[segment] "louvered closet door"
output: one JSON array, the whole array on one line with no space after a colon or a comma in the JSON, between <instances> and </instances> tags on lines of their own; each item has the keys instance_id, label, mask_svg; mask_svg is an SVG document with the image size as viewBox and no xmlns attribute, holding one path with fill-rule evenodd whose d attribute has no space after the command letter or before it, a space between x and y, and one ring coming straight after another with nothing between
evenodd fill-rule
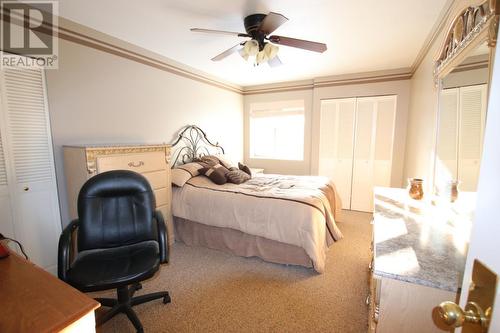
<instances>
[{"instance_id":1,"label":"louvered closet door","mask_svg":"<svg viewBox=\"0 0 500 333\"><path fill-rule=\"evenodd\" d=\"M459 97L459 88L456 88L442 90L440 97L440 109L438 122L437 156L435 173L436 185L439 188L444 188L449 181L457 179L458 155L457 149L458 147L458 119Z\"/></svg>"},{"instance_id":2,"label":"louvered closet door","mask_svg":"<svg viewBox=\"0 0 500 333\"><path fill-rule=\"evenodd\" d=\"M458 178L461 182L459 187L463 191L477 191L477 182L479 175L479 171L486 111L486 98L487 90L486 85L477 85L479 86L460 87L459 128L459 143L458 166Z\"/></svg>"},{"instance_id":3,"label":"louvered closet door","mask_svg":"<svg viewBox=\"0 0 500 333\"><path fill-rule=\"evenodd\" d=\"M323 100L321 104L320 123L320 150L319 175L328 176L334 183L342 201L342 208L350 210L352 171L353 159L354 131L356 100L355 98L343 99Z\"/></svg>"},{"instance_id":4,"label":"louvered closet door","mask_svg":"<svg viewBox=\"0 0 500 333\"><path fill-rule=\"evenodd\" d=\"M2 137L3 132L0 126L0 231L4 236L9 237L14 237L14 229L12 217L12 209L9 191L8 182L8 178L6 165L6 161L3 144L4 139ZM4 122L3 121L0 113L0 121Z\"/></svg>"},{"instance_id":5,"label":"louvered closet door","mask_svg":"<svg viewBox=\"0 0 500 333\"><path fill-rule=\"evenodd\" d=\"M9 157L7 163L11 173L10 190L14 204L14 222L15 236L25 247L32 261L50 271L56 272L58 237L60 233L60 219L49 122L46 99L44 74L42 70L32 69L5 69L2 73L2 110L5 121L6 141L4 145Z\"/></svg>"},{"instance_id":6,"label":"louvered closet door","mask_svg":"<svg viewBox=\"0 0 500 333\"><path fill-rule=\"evenodd\" d=\"M351 209L361 211L369 211L371 206L372 196L371 191L373 187L373 177L374 169L373 158L374 150L375 130L376 114L375 112L376 102L374 98L360 98L357 100L356 123L354 157L352 188Z\"/></svg>"},{"instance_id":7,"label":"louvered closet door","mask_svg":"<svg viewBox=\"0 0 500 333\"><path fill-rule=\"evenodd\" d=\"M386 187L391 186L392 162L396 107L397 103L397 96L384 96L376 97L358 98L357 102L354 158L351 203L351 209L360 211L373 212L373 188L377 186L382 186Z\"/></svg>"}]
</instances>

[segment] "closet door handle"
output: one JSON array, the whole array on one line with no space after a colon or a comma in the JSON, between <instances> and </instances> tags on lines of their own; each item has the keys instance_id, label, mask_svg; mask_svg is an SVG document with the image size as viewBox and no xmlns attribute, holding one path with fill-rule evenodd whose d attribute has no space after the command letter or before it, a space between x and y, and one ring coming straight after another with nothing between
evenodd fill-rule
<instances>
[{"instance_id":1,"label":"closet door handle","mask_svg":"<svg viewBox=\"0 0 500 333\"><path fill-rule=\"evenodd\" d=\"M136 168L144 165L144 162L142 161L140 161L136 163L134 162L129 162L128 165L130 167L136 167Z\"/></svg>"}]
</instances>

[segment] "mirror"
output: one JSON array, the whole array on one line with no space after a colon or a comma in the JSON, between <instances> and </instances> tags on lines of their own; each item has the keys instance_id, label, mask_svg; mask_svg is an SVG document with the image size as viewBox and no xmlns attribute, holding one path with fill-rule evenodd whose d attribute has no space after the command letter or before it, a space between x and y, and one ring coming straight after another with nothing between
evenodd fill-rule
<instances>
[{"instance_id":1,"label":"mirror","mask_svg":"<svg viewBox=\"0 0 500 333\"><path fill-rule=\"evenodd\" d=\"M449 73L442 77L439 83L439 102L434 183L437 195L449 193L451 187L457 184L460 191L472 192L476 191L479 174L484 132L486 120L488 87L490 65L489 61L490 49L485 41L463 55L463 60L452 68Z\"/></svg>"},{"instance_id":2,"label":"mirror","mask_svg":"<svg viewBox=\"0 0 500 333\"><path fill-rule=\"evenodd\" d=\"M498 31L498 25L500 14L500 0L475 0L464 6L458 15L450 18L448 29L436 59L434 69L434 78L438 91L438 106L434 172L434 189L436 194L446 201L454 202L458 197L458 192L476 192L479 175L485 125L487 120L487 105L489 90L489 81L492 70Z\"/></svg>"}]
</instances>

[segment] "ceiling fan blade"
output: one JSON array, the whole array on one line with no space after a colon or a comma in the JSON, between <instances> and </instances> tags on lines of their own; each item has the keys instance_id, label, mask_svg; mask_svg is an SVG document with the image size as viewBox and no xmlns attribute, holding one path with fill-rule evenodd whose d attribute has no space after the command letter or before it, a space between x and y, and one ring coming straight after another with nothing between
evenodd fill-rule
<instances>
[{"instance_id":1,"label":"ceiling fan blade","mask_svg":"<svg viewBox=\"0 0 500 333\"><path fill-rule=\"evenodd\" d=\"M269 66L273 68L278 67L282 65L283 65L283 64L278 56L275 56L275 57L268 61Z\"/></svg>"},{"instance_id":2,"label":"ceiling fan blade","mask_svg":"<svg viewBox=\"0 0 500 333\"><path fill-rule=\"evenodd\" d=\"M269 37L269 41L276 44L288 46L298 48L304 49L316 52L322 53L327 50L327 44L304 40L287 37L273 35Z\"/></svg>"},{"instance_id":3,"label":"ceiling fan blade","mask_svg":"<svg viewBox=\"0 0 500 333\"><path fill-rule=\"evenodd\" d=\"M230 48L216 56L211 59L213 61L219 61L225 58L235 52L242 48L240 44L238 44Z\"/></svg>"},{"instance_id":4,"label":"ceiling fan blade","mask_svg":"<svg viewBox=\"0 0 500 333\"><path fill-rule=\"evenodd\" d=\"M236 36L241 37L250 37L248 34L244 33L234 32L218 30L207 29L197 28L191 28L190 31L195 32L209 33L216 34L220 34Z\"/></svg>"},{"instance_id":5,"label":"ceiling fan blade","mask_svg":"<svg viewBox=\"0 0 500 333\"><path fill-rule=\"evenodd\" d=\"M271 12L264 18L258 30L262 31L263 32L267 35L271 33L277 29L277 28L289 20L282 14Z\"/></svg>"}]
</instances>

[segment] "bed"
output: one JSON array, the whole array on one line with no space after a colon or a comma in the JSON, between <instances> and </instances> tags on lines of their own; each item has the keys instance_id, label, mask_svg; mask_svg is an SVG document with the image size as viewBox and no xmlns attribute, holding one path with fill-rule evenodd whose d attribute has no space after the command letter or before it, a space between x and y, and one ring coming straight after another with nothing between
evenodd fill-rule
<instances>
[{"instance_id":1,"label":"bed","mask_svg":"<svg viewBox=\"0 0 500 333\"><path fill-rule=\"evenodd\" d=\"M216 185L207 177L193 173L182 186L172 186L172 209L176 240L182 241L188 245L198 245L220 250L247 257L256 256L271 262L304 266L323 274L325 268L326 252L331 245L343 237L335 221L340 212L341 204L333 183L327 177L260 174L253 175L251 179L239 185L228 183L221 185ZM182 168L182 165L192 162L197 156L204 155L223 156L224 150L217 144L212 144L200 128L192 125L181 130L177 141L173 145L173 168Z\"/></svg>"}]
</instances>

